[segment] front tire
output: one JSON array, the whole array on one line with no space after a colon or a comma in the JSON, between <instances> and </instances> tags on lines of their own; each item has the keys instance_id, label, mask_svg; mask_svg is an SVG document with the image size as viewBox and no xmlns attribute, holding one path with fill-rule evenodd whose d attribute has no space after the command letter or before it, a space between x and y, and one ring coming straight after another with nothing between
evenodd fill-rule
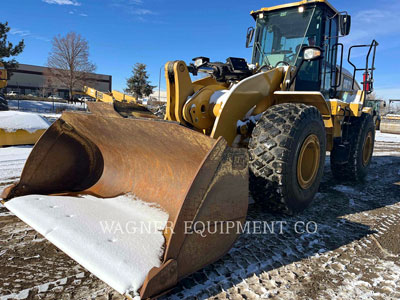
<instances>
[{"instance_id":1,"label":"front tire","mask_svg":"<svg viewBox=\"0 0 400 300\"><path fill-rule=\"evenodd\" d=\"M320 113L317 108L299 103L285 103L270 107L262 116L254 128L249 145L250 192L254 200L265 204L270 210L292 214L304 210L310 203L318 190L324 167L326 147L326 135L323 121Z\"/></svg>"}]
</instances>

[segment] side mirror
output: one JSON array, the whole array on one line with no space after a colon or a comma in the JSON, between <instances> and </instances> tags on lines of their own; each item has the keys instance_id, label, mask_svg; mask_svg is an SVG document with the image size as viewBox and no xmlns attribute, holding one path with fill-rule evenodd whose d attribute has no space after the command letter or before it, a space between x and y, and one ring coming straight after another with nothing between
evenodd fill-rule
<instances>
[{"instance_id":1,"label":"side mirror","mask_svg":"<svg viewBox=\"0 0 400 300\"><path fill-rule=\"evenodd\" d=\"M254 29L253 27L249 27L247 31L246 38L246 48L250 48L251 46L252 41L253 39L254 33Z\"/></svg>"},{"instance_id":2,"label":"side mirror","mask_svg":"<svg viewBox=\"0 0 400 300\"><path fill-rule=\"evenodd\" d=\"M351 23L351 16L346 13L347 14L341 15L339 17L339 24L340 32L342 36L346 36L350 33Z\"/></svg>"},{"instance_id":3,"label":"side mirror","mask_svg":"<svg viewBox=\"0 0 400 300\"><path fill-rule=\"evenodd\" d=\"M303 59L306 61L310 61L317 60L322 58L322 52L320 48L318 47L303 47L303 54L304 52Z\"/></svg>"}]
</instances>

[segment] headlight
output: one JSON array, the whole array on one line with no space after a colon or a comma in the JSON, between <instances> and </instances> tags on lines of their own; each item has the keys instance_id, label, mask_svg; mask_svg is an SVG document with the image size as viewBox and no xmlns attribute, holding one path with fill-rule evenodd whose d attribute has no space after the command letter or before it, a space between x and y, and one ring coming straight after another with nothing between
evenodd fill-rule
<instances>
[{"instance_id":1,"label":"headlight","mask_svg":"<svg viewBox=\"0 0 400 300\"><path fill-rule=\"evenodd\" d=\"M198 67L204 64L209 62L210 60L209 58L205 57L196 57L191 60L194 61L194 65L197 67Z\"/></svg>"},{"instance_id":2,"label":"headlight","mask_svg":"<svg viewBox=\"0 0 400 300\"><path fill-rule=\"evenodd\" d=\"M321 56L321 51L318 49L314 48L310 48L305 50L304 51L304 59L307 60L313 60Z\"/></svg>"},{"instance_id":3,"label":"headlight","mask_svg":"<svg viewBox=\"0 0 400 300\"><path fill-rule=\"evenodd\" d=\"M201 58L199 58L195 60L194 63L195 66L198 67L203 64L203 59Z\"/></svg>"}]
</instances>

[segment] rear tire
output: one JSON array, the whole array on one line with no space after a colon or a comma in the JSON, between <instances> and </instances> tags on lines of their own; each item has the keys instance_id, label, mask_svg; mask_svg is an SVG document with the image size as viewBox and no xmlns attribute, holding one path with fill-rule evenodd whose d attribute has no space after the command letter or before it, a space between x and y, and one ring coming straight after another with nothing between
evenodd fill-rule
<instances>
[{"instance_id":1,"label":"rear tire","mask_svg":"<svg viewBox=\"0 0 400 300\"><path fill-rule=\"evenodd\" d=\"M317 108L299 103L285 103L270 107L262 116L253 130L249 145L250 192L254 200L263 204L269 209L290 214L302 211L309 205L318 189L323 172L325 159L326 145L326 135L323 120Z\"/></svg>"},{"instance_id":2,"label":"rear tire","mask_svg":"<svg viewBox=\"0 0 400 300\"><path fill-rule=\"evenodd\" d=\"M366 177L371 160L373 151L375 136L375 126L373 118L371 115L364 113L359 117L351 117L349 121L350 124L343 127L343 140L347 142L342 143L342 139L338 138L334 140L334 145L330 155L331 169L334 177L339 180L354 181L358 181L362 180Z\"/></svg>"}]
</instances>

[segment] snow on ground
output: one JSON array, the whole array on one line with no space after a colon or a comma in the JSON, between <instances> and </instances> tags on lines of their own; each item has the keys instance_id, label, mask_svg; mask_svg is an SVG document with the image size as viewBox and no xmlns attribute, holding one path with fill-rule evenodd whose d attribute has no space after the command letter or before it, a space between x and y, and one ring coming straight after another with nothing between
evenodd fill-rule
<instances>
[{"instance_id":1,"label":"snow on ground","mask_svg":"<svg viewBox=\"0 0 400 300\"><path fill-rule=\"evenodd\" d=\"M0 148L0 195L4 187L4 186L10 184L15 181L20 177L24 164L32 149L32 146L15 146L9 147Z\"/></svg>"},{"instance_id":2,"label":"snow on ground","mask_svg":"<svg viewBox=\"0 0 400 300\"><path fill-rule=\"evenodd\" d=\"M374 155L376 156L380 156L388 158L394 156L399 156L400 154L400 134L394 134L382 133L379 131L377 131L375 137L375 142ZM380 160L381 164L384 160Z\"/></svg>"},{"instance_id":3,"label":"snow on ground","mask_svg":"<svg viewBox=\"0 0 400 300\"><path fill-rule=\"evenodd\" d=\"M60 117L61 117L61 113L39 113L39 115L45 118L52 118L56 119Z\"/></svg>"},{"instance_id":4,"label":"snow on ground","mask_svg":"<svg viewBox=\"0 0 400 300\"><path fill-rule=\"evenodd\" d=\"M54 107L52 102L41 101L25 100L8 100L9 110L19 110L35 112L55 112L63 110L86 110L86 103L78 103L74 104L66 103L54 102Z\"/></svg>"},{"instance_id":5,"label":"snow on ground","mask_svg":"<svg viewBox=\"0 0 400 300\"><path fill-rule=\"evenodd\" d=\"M86 103L78 103L74 104L54 102L54 107L52 102L41 101L25 100L8 100L9 107L10 111L14 111L18 110L23 111L34 113L42 117L51 123L52 123L61 116L61 113L66 110L73 110L86 111Z\"/></svg>"},{"instance_id":6,"label":"snow on ground","mask_svg":"<svg viewBox=\"0 0 400 300\"><path fill-rule=\"evenodd\" d=\"M229 252L219 260L180 281L176 287L160 299L286 299L400 299L400 186L394 184L400 181L400 147L399 136L377 132L373 159L367 179L363 183L339 182L332 177L328 158L319 191L311 206L301 214L291 217L273 214L263 210L255 204L249 206L247 222L284 222L283 233L251 234L243 233ZM0 216L0 299L89 299L101 300L106 299L121 300L125 298L98 279L52 245L38 233L14 216L9 214ZM9 167L15 170L22 167L23 162L17 158L24 151L30 152L30 147L0 148L0 178L10 182L17 178L8 178L2 168L3 161L10 163ZM314 233L303 232L309 222L317 224L318 230ZM0 206L0 212L7 212L6 208Z\"/></svg>"},{"instance_id":7,"label":"snow on ground","mask_svg":"<svg viewBox=\"0 0 400 300\"><path fill-rule=\"evenodd\" d=\"M49 287L52 285L62 285L67 283L68 279L68 277L64 278L43 284L36 287L38 291L43 293L44 292L48 291ZM2 296L0 299L2 300L21 299L26 299L29 295L31 289L24 289L18 293L14 293L6 296ZM74 276L75 277L79 278L80 276L78 275L84 276L83 272Z\"/></svg>"},{"instance_id":8,"label":"snow on ground","mask_svg":"<svg viewBox=\"0 0 400 300\"><path fill-rule=\"evenodd\" d=\"M400 143L400 134L380 133L382 132L378 131L376 132L375 141L381 142L385 142Z\"/></svg>"},{"instance_id":9,"label":"snow on ground","mask_svg":"<svg viewBox=\"0 0 400 300\"><path fill-rule=\"evenodd\" d=\"M35 229L65 253L74 259L84 267L122 294L131 293L135 294L142 285L148 272L154 267L159 267L164 245L163 231L168 220L168 214L160 209L129 195L105 199L89 196L77 197L30 195L28 196L18 197L6 202L5 206L22 220Z\"/></svg>"},{"instance_id":10,"label":"snow on ground","mask_svg":"<svg viewBox=\"0 0 400 300\"><path fill-rule=\"evenodd\" d=\"M15 132L20 129L25 130L32 133L38 130L45 129L49 128L49 123L45 119L38 115L33 113L13 111L0 111L0 128L8 132Z\"/></svg>"}]
</instances>

